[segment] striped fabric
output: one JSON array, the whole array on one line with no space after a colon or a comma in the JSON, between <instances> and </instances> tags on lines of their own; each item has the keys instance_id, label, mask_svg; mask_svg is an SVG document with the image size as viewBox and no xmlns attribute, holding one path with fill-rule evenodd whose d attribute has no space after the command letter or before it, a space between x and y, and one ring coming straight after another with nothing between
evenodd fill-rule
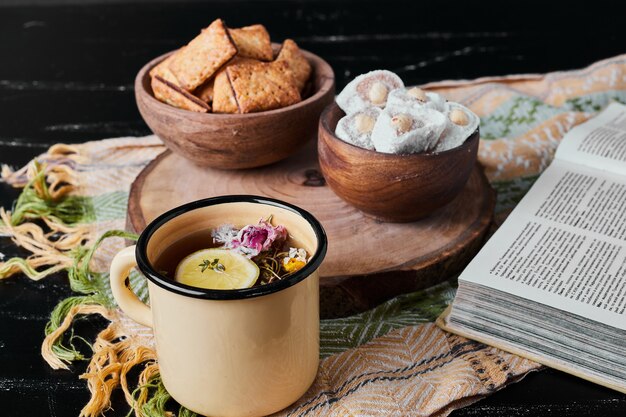
<instances>
[{"instance_id":1,"label":"striped fabric","mask_svg":"<svg viewBox=\"0 0 626 417\"><path fill-rule=\"evenodd\" d=\"M412 326L393 331L359 347L325 359L321 364L317 379L307 394L292 406L276 415L281 417L328 416L444 416L454 409L470 403L504 386L521 378L528 372L537 368L536 363L445 332L431 323L419 326Z\"/></svg>"}]
</instances>

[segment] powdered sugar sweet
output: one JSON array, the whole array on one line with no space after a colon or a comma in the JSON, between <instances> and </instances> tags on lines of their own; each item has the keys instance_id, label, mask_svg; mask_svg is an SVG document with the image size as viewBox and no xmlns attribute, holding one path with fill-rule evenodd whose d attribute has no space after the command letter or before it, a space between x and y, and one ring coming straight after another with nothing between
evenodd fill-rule
<instances>
[{"instance_id":1,"label":"powdered sugar sweet","mask_svg":"<svg viewBox=\"0 0 626 417\"><path fill-rule=\"evenodd\" d=\"M338 122L335 132L338 137L344 141L363 148L385 153L401 154L427 152L441 152L460 146L475 132L479 125L479 118L469 109L455 102L449 102L442 96L436 93L424 91L417 87L405 88L401 79L391 71L377 70L359 76L347 85L337 97L337 104L347 114Z\"/></svg>"},{"instance_id":2,"label":"powdered sugar sweet","mask_svg":"<svg viewBox=\"0 0 626 417\"><path fill-rule=\"evenodd\" d=\"M403 88L404 84L398 76L392 72L384 70L377 70L358 76L347 85L337 97L336 101L339 107L347 114L351 114L363 109L370 107L376 107L383 108L387 101L388 94L392 91L399 88Z\"/></svg>"}]
</instances>

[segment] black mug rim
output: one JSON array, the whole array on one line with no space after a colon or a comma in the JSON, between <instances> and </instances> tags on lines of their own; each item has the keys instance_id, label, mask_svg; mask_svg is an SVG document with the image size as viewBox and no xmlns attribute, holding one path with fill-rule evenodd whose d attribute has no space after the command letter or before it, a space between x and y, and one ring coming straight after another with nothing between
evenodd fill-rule
<instances>
[{"instance_id":1,"label":"black mug rim","mask_svg":"<svg viewBox=\"0 0 626 417\"><path fill-rule=\"evenodd\" d=\"M135 253L137 264L140 270L148 280L162 288L180 295L196 298L212 300L232 300L252 298L272 294L292 286L298 283L314 273L319 267L327 252L327 239L325 231L317 219L310 213L296 206L277 199L252 195L228 195L208 198L194 201L174 208L160 215L149 224L140 235L136 245ZM286 278L271 283L243 289L221 290L208 289L195 287L180 283L164 276L154 269L148 260L147 251L147 244L154 233L166 223L181 215L199 208L230 203L252 203L271 206L285 209L298 215L306 220L314 231L318 244L317 250L304 267Z\"/></svg>"}]
</instances>

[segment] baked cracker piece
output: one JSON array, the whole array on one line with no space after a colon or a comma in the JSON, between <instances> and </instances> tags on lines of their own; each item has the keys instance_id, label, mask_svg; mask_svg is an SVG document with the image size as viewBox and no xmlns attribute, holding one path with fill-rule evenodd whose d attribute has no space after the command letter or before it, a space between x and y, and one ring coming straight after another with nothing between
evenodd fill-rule
<instances>
[{"instance_id":1,"label":"baked cracker piece","mask_svg":"<svg viewBox=\"0 0 626 417\"><path fill-rule=\"evenodd\" d=\"M227 67L226 71L235 95L240 113L249 113L281 108L300 102L301 98L292 73L287 63L274 61L270 63L246 63Z\"/></svg>"},{"instance_id":2,"label":"baked cracker piece","mask_svg":"<svg viewBox=\"0 0 626 417\"><path fill-rule=\"evenodd\" d=\"M170 64L174 58L182 49L182 48L177 51L173 53L160 63L151 69L149 73L150 76L153 77L157 75L163 79L176 85L180 85L177 79L173 73L169 68Z\"/></svg>"},{"instance_id":3,"label":"baked cracker piece","mask_svg":"<svg viewBox=\"0 0 626 417\"><path fill-rule=\"evenodd\" d=\"M215 76L206 81L196 89L193 93L196 97L209 104L213 102L215 94L215 80L218 78L219 74L224 72L227 66L248 62L259 62L258 60L236 56L235 56L221 69L217 72ZM235 105L234 111L232 105L224 109L229 111L217 111L219 112L236 113L238 110L229 82L228 83L228 89L223 81L227 81L227 77L224 75L220 77L219 87L220 103L225 104L224 98L226 93L230 97L232 97L232 101ZM222 108L220 104L217 108Z\"/></svg>"},{"instance_id":4,"label":"baked cracker piece","mask_svg":"<svg viewBox=\"0 0 626 417\"><path fill-rule=\"evenodd\" d=\"M222 70L216 75L214 83L213 103L213 111L216 113L239 113L239 108L229 79L225 69Z\"/></svg>"},{"instance_id":5,"label":"baked cracker piece","mask_svg":"<svg viewBox=\"0 0 626 417\"><path fill-rule=\"evenodd\" d=\"M311 66L307 59L306 59L297 45L296 42L290 39L286 39L283 43L282 47L276 59L279 62L283 61L287 63L294 74L297 85L299 91L302 92L312 72Z\"/></svg>"},{"instance_id":6,"label":"baked cracker piece","mask_svg":"<svg viewBox=\"0 0 626 417\"><path fill-rule=\"evenodd\" d=\"M209 105L181 88L164 79L158 75L156 75L150 80L154 95L158 100L175 107L196 112L205 113L211 110Z\"/></svg>"},{"instance_id":7,"label":"baked cracker piece","mask_svg":"<svg viewBox=\"0 0 626 417\"><path fill-rule=\"evenodd\" d=\"M206 81L194 90L193 95L206 103L210 103L213 101L214 91L214 81L215 77Z\"/></svg>"},{"instance_id":8,"label":"baked cracker piece","mask_svg":"<svg viewBox=\"0 0 626 417\"><path fill-rule=\"evenodd\" d=\"M213 87L213 111L216 113L239 113L239 108L231 85L226 72L226 68L230 66L247 63L258 63L260 61L248 58L244 58L237 56L228 63L225 68L221 69L214 78Z\"/></svg>"},{"instance_id":9,"label":"baked cracker piece","mask_svg":"<svg viewBox=\"0 0 626 417\"><path fill-rule=\"evenodd\" d=\"M229 29L229 32L239 52L239 56L257 59L264 61L273 61L273 50L271 45L270 36L265 27L260 24L253 25L234 29Z\"/></svg>"},{"instance_id":10,"label":"baked cracker piece","mask_svg":"<svg viewBox=\"0 0 626 417\"><path fill-rule=\"evenodd\" d=\"M195 38L187 44L183 50L176 54L169 66L170 69L178 80L181 87L189 91L193 91L197 87L214 75L216 71L237 54L237 49L221 19L217 19L206 28Z\"/></svg>"}]
</instances>

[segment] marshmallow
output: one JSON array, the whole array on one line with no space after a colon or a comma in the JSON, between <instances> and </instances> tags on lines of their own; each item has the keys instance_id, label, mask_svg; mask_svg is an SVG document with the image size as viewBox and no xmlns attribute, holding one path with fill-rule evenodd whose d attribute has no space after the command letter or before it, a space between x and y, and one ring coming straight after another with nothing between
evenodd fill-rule
<instances>
[{"instance_id":1,"label":"marshmallow","mask_svg":"<svg viewBox=\"0 0 626 417\"><path fill-rule=\"evenodd\" d=\"M380 108L374 107L369 107L352 114L345 116L338 122L335 133L339 138L346 142L365 149L373 150L374 146L371 139L371 135L377 119L381 112Z\"/></svg>"},{"instance_id":2,"label":"marshmallow","mask_svg":"<svg viewBox=\"0 0 626 417\"><path fill-rule=\"evenodd\" d=\"M348 115L373 106L382 108L386 105L388 96L390 92L396 89L404 87L402 80L395 74L389 71L383 70L376 70L358 76L347 85L336 98L337 105Z\"/></svg>"},{"instance_id":3,"label":"marshmallow","mask_svg":"<svg viewBox=\"0 0 626 417\"><path fill-rule=\"evenodd\" d=\"M425 152L430 151L437 142L446 125L446 117L441 113L433 109L421 107L423 108L408 108L398 111L387 108L383 110L377 120L371 135L371 139L376 151L385 153L402 154Z\"/></svg>"}]
</instances>

